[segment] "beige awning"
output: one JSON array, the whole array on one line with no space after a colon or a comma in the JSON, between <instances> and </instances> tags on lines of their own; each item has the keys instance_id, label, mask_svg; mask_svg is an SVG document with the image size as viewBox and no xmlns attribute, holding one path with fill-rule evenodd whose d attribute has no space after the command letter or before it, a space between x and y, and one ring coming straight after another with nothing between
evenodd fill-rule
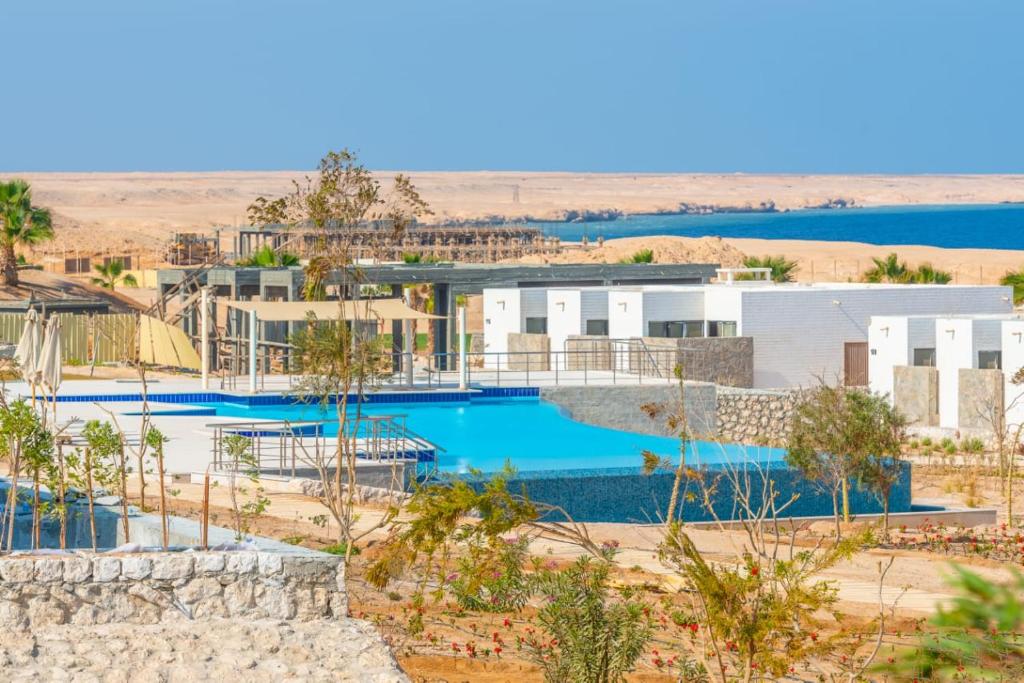
<instances>
[{"instance_id":1,"label":"beige awning","mask_svg":"<svg viewBox=\"0 0 1024 683\"><path fill-rule=\"evenodd\" d=\"M201 360L188 337L182 329L149 316L141 315L139 322L139 360L144 363L195 370L201 370Z\"/></svg>"},{"instance_id":2,"label":"beige awning","mask_svg":"<svg viewBox=\"0 0 1024 683\"><path fill-rule=\"evenodd\" d=\"M307 302L303 301L283 302L241 301L236 300L220 301L230 307L249 312L254 310L259 320L273 322L306 320L311 313L317 320L420 320L443 319L443 316L437 316L418 311L409 307L400 299L367 299L359 300Z\"/></svg>"}]
</instances>

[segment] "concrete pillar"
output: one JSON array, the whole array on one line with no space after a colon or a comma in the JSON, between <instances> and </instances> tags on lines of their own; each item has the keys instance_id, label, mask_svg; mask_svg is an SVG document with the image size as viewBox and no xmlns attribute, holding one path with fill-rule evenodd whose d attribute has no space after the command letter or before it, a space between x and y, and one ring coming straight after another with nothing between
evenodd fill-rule
<instances>
[{"instance_id":1,"label":"concrete pillar","mask_svg":"<svg viewBox=\"0 0 1024 683\"><path fill-rule=\"evenodd\" d=\"M449 365L447 356L451 348L451 341L450 337L452 329L450 321L454 313L452 303L451 286L446 283L437 283L433 285L434 299L434 315L442 316L438 319L432 320L430 324L434 325L434 336L436 348L432 352L442 355L435 356L437 360L436 367L440 370L449 370Z\"/></svg>"},{"instance_id":2,"label":"concrete pillar","mask_svg":"<svg viewBox=\"0 0 1024 683\"><path fill-rule=\"evenodd\" d=\"M468 387L467 340L466 329L467 315L465 306L459 306L457 310L459 355L459 390L466 390Z\"/></svg>"},{"instance_id":3,"label":"concrete pillar","mask_svg":"<svg viewBox=\"0 0 1024 683\"><path fill-rule=\"evenodd\" d=\"M402 366L404 374L406 387L412 388L414 383L413 376L413 366L415 342L415 328L412 321L405 319L402 323L404 348ZM405 288L405 303L411 307L412 299L412 292L411 288Z\"/></svg>"},{"instance_id":4,"label":"concrete pillar","mask_svg":"<svg viewBox=\"0 0 1024 683\"><path fill-rule=\"evenodd\" d=\"M404 337L404 322L400 320L393 320L391 325L392 345L392 366L395 372L400 372L402 365L402 355L404 347L403 339ZM401 285L391 285L391 296L394 298L402 298L403 293Z\"/></svg>"},{"instance_id":5,"label":"concrete pillar","mask_svg":"<svg viewBox=\"0 0 1024 683\"><path fill-rule=\"evenodd\" d=\"M257 317L255 309L249 312L249 393L256 393L257 389Z\"/></svg>"},{"instance_id":6,"label":"concrete pillar","mask_svg":"<svg viewBox=\"0 0 1024 683\"><path fill-rule=\"evenodd\" d=\"M203 391L209 390L210 351L209 342L209 320L210 316L209 303L209 288L204 286L201 290L201 308L200 312L201 326L200 344L201 346L201 387Z\"/></svg>"}]
</instances>

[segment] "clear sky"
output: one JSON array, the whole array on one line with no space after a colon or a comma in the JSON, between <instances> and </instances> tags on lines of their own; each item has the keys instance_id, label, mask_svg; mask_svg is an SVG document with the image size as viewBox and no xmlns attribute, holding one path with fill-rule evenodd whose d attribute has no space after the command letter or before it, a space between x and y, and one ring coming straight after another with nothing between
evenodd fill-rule
<instances>
[{"instance_id":1,"label":"clear sky","mask_svg":"<svg viewBox=\"0 0 1024 683\"><path fill-rule=\"evenodd\" d=\"M0 170L193 170L310 168L326 149L351 147L374 168L421 170L506 170L907 173L1024 172L1024 0L277 0L0 0L7 97L1 109Z\"/></svg>"}]
</instances>

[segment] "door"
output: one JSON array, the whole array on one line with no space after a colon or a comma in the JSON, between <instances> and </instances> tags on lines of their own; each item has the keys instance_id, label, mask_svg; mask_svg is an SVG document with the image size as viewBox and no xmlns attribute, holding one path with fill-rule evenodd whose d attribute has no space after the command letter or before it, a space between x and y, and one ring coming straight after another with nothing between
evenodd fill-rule
<instances>
[{"instance_id":1,"label":"door","mask_svg":"<svg viewBox=\"0 0 1024 683\"><path fill-rule=\"evenodd\" d=\"M868 386L868 360L869 354L867 342L847 342L844 346L844 385L849 386Z\"/></svg>"}]
</instances>

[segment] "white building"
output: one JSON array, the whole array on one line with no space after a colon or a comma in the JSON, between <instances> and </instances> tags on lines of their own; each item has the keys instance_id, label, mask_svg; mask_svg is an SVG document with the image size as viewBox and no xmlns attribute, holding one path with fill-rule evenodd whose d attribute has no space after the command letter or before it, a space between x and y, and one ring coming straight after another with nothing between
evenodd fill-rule
<instances>
[{"instance_id":1,"label":"white building","mask_svg":"<svg viewBox=\"0 0 1024 683\"><path fill-rule=\"evenodd\" d=\"M1013 383L1014 375L1024 367L1024 319L1014 314L947 316L936 315L872 317L869 327L869 387L873 391L895 397L895 369L900 366L921 367L935 367L937 374L937 400L938 426L950 429L959 428L976 416L961 415L963 395L960 385L961 370L1001 370L1003 377L1003 405L1007 424L1020 424L1024 419L1024 387ZM974 410L984 410L985 406L974 406Z\"/></svg>"},{"instance_id":2,"label":"white building","mask_svg":"<svg viewBox=\"0 0 1024 683\"><path fill-rule=\"evenodd\" d=\"M808 385L820 378L858 384L868 384L868 327L871 316L931 314L1005 314L1012 311L1011 288L998 286L869 284L859 283L798 283L776 284L760 281L731 281L702 285L664 285L591 288L484 289L483 294L485 353L507 354L509 333L548 334L554 358L570 336L593 334L619 340L654 337L698 337L737 336L752 337L754 346L754 387L778 388ZM491 368L504 362L498 354L485 361Z\"/></svg>"}]
</instances>

